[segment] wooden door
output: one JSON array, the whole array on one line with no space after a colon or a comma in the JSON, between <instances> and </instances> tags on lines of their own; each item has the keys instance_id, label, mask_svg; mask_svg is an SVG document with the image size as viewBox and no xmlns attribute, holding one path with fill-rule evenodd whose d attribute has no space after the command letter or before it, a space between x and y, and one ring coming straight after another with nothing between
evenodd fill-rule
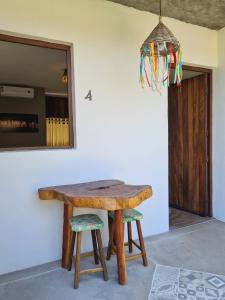
<instances>
[{"instance_id":1,"label":"wooden door","mask_svg":"<svg viewBox=\"0 0 225 300\"><path fill-rule=\"evenodd\" d=\"M207 88L207 74L184 80L180 89L173 85L169 86L168 97L169 142L169 202L171 206L186 210L204 216L209 215L208 171L208 149L207 134L208 130L207 125L207 109L208 105Z\"/></svg>"}]
</instances>

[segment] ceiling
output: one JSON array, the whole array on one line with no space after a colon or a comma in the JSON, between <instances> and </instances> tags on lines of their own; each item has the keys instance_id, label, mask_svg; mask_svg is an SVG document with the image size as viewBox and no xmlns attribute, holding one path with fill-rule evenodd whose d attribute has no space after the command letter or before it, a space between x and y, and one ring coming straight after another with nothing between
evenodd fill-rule
<instances>
[{"instance_id":1,"label":"ceiling","mask_svg":"<svg viewBox=\"0 0 225 300\"><path fill-rule=\"evenodd\" d=\"M67 64L66 57L66 51L53 49L34 46L2 41L0 41L0 84L21 85L35 87L40 87L45 88L46 93L63 94L67 93L67 85L62 83L62 76Z\"/></svg>"},{"instance_id":2,"label":"ceiling","mask_svg":"<svg viewBox=\"0 0 225 300\"><path fill-rule=\"evenodd\" d=\"M162 0L162 15L183 21L189 23L206 27L211 29L218 30L225 27L225 0ZM151 12L155 14L159 14L159 0L107 0L113 2L114 2L128 6L133 7L140 10Z\"/></svg>"}]
</instances>

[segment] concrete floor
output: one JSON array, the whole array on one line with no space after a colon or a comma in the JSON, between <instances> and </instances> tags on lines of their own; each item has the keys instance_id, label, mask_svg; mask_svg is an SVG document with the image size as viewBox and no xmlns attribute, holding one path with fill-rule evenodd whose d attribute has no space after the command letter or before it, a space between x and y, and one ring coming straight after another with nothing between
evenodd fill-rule
<instances>
[{"instance_id":1,"label":"concrete floor","mask_svg":"<svg viewBox=\"0 0 225 300\"><path fill-rule=\"evenodd\" d=\"M147 300L151 285L152 278L156 264L159 264L225 275L225 223L213 220L207 222L175 230L165 234L159 235L146 239L146 244L150 265L148 268L143 267L140 261L129 262L127 267L128 275L128 284L123 287L117 284L116 271L116 262L115 257L107 264L109 273L109 281L105 283L102 279L100 274L93 274L81 277L80 286L78 290L73 290L73 272L68 272L60 268L57 262L31 269L2 276L0 276L0 299L9 300L73 300L90 300L94 299L99 300L118 300L122 299L137 300ZM87 265L91 262L86 259L83 262L83 266Z\"/></svg>"}]
</instances>

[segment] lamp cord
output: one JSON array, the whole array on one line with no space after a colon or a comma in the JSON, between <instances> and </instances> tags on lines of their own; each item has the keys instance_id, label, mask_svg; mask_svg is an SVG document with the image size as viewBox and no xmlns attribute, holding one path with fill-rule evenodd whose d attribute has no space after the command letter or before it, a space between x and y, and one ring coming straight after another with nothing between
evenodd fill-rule
<instances>
[{"instance_id":1,"label":"lamp cord","mask_svg":"<svg viewBox=\"0 0 225 300\"><path fill-rule=\"evenodd\" d=\"M161 0L159 0L159 22L161 22L162 16L162 5Z\"/></svg>"}]
</instances>

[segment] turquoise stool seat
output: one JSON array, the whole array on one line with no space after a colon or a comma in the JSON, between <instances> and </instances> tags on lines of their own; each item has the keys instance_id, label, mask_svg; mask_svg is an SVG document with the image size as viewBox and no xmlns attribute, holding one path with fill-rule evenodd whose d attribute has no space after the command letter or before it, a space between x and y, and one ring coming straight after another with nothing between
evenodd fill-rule
<instances>
[{"instance_id":1,"label":"turquoise stool seat","mask_svg":"<svg viewBox=\"0 0 225 300\"><path fill-rule=\"evenodd\" d=\"M123 210L123 223L126 223L135 221L139 221L143 218L143 214L138 211L134 209L127 209ZM114 212L112 211L111 210L108 214L110 218L112 218L114 221Z\"/></svg>"},{"instance_id":2,"label":"turquoise stool seat","mask_svg":"<svg viewBox=\"0 0 225 300\"><path fill-rule=\"evenodd\" d=\"M100 218L97 215L93 214L85 214L81 215L74 216L70 219L70 223L72 231L77 232L88 231L102 229L104 225L104 224Z\"/></svg>"}]
</instances>

